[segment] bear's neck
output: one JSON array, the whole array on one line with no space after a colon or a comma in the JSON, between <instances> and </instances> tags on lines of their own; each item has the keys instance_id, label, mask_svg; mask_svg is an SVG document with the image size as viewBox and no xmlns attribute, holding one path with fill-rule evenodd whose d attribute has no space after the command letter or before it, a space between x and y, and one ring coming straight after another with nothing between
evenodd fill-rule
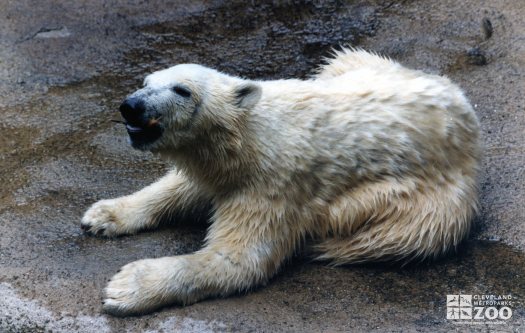
<instances>
[{"instance_id":1,"label":"bear's neck","mask_svg":"<svg viewBox=\"0 0 525 333\"><path fill-rule=\"evenodd\" d=\"M266 155L261 152L262 146L258 139L251 132L244 128L239 128L234 133L224 128L219 128L211 132L200 135L195 139L194 144L189 144L179 149L170 158L180 170L184 172L188 177L213 193L230 192L256 186L264 177L263 174L253 171L265 169L260 166L265 163L262 159Z\"/></svg>"}]
</instances>

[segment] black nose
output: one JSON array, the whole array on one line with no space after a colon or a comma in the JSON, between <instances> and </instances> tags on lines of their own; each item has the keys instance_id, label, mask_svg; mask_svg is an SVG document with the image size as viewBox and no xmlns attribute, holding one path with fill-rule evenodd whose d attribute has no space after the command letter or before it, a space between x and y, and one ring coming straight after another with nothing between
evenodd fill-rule
<instances>
[{"instance_id":1,"label":"black nose","mask_svg":"<svg viewBox=\"0 0 525 333\"><path fill-rule=\"evenodd\" d=\"M120 111L122 115L128 123L134 124L133 123L137 124L142 122L145 111L145 106L143 102L140 98L132 97L127 97L120 106Z\"/></svg>"}]
</instances>

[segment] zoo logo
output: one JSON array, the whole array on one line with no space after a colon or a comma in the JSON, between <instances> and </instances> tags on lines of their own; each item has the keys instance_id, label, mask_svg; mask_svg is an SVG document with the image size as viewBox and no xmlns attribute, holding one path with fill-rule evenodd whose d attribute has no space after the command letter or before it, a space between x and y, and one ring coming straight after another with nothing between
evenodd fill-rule
<instances>
[{"instance_id":1,"label":"zoo logo","mask_svg":"<svg viewBox=\"0 0 525 333\"><path fill-rule=\"evenodd\" d=\"M450 320L506 320L512 318L512 309L507 306L503 306L498 309L496 306L476 306L479 305L509 305L513 302L499 301L479 301L483 299L501 300L503 296L485 295L467 295L459 294L457 295L447 295L447 311L446 318ZM504 299L509 299L505 297Z\"/></svg>"}]
</instances>

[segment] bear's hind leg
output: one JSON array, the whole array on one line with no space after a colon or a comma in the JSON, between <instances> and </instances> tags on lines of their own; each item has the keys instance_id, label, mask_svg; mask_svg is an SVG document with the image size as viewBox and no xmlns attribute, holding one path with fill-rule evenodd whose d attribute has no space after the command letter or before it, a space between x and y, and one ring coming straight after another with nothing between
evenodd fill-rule
<instances>
[{"instance_id":1,"label":"bear's hind leg","mask_svg":"<svg viewBox=\"0 0 525 333\"><path fill-rule=\"evenodd\" d=\"M477 208L475 182L471 179L461 176L455 179L451 176L448 181L437 185L429 181L405 179L401 182L389 181L364 186L337 203L338 207L331 209L331 236L321 241L314 249L318 254L317 260L328 260L335 265L365 262L394 260L409 261L413 259L434 258L457 246L469 232L471 220ZM348 222L350 217L352 223Z\"/></svg>"}]
</instances>

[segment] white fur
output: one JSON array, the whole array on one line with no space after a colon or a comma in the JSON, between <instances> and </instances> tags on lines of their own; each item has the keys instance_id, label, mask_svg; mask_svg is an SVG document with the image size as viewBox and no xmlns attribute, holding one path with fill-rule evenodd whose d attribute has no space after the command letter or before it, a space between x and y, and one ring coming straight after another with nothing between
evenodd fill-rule
<instances>
[{"instance_id":1,"label":"white fur","mask_svg":"<svg viewBox=\"0 0 525 333\"><path fill-rule=\"evenodd\" d=\"M197 65L179 65L148 76L142 89L133 94L161 117L162 137L153 143L139 147L160 153L175 164L176 169L158 182L132 195L97 203L85 213L82 224L93 232L111 236L133 233L156 225L160 217L208 203L213 204L214 212L204 248L193 254L167 258L143 260L125 266L111 281L106 290L105 310L118 315L147 312L167 304L189 304L211 296L224 296L264 283L277 272L283 261L299 248L306 236L313 239L319 259L330 261L334 264L435 257L457 246L468 233L471 219L477 208L476 179L479 162L478 121L471 107L459 88L445 78L407 69L394 62L363 51L345 50L338 52L309 80L252 81L234 77ZM191 91L191 97L178 96L170 90L178 84Z\"/></svg>"}]
</instances>

